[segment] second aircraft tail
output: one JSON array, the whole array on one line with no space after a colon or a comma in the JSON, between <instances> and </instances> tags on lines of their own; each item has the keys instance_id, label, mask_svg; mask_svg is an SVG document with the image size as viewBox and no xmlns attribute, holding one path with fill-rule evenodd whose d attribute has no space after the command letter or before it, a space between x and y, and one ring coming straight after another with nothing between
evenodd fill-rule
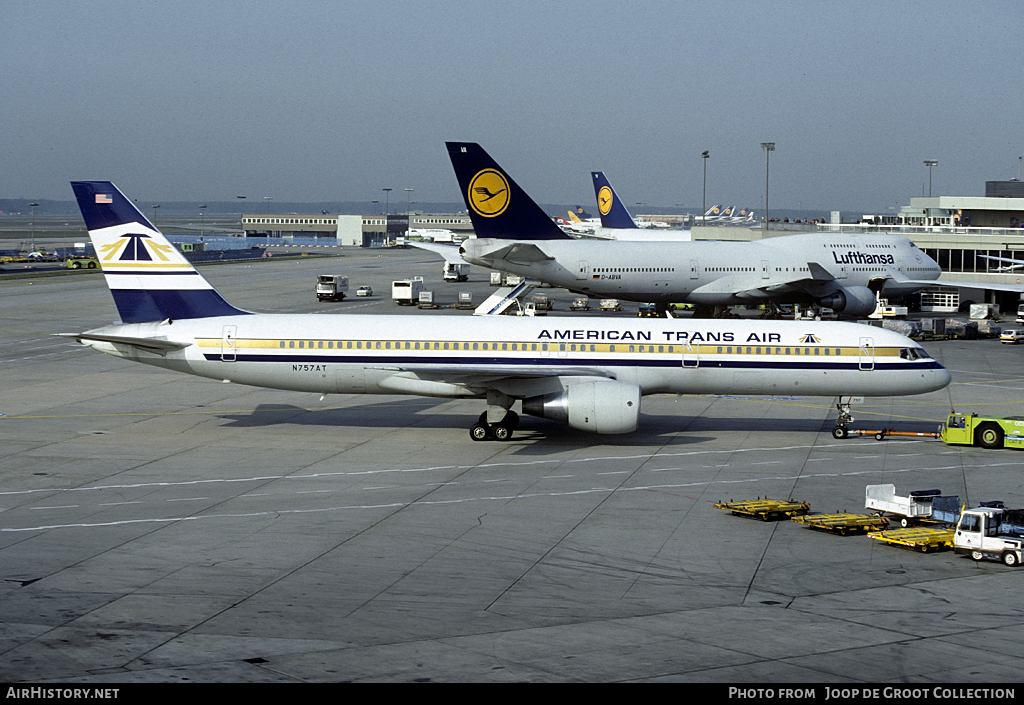
<instances>
[{"instance_id":1,"label":"second aircraft tail","mask_svg":"<svg viewBox=\"0 0 1024 705\"><path fill-rule=\"evenodd\" d=\"M618 229L633 229L637 227L628 211L617 196L603 172L592 172L596 199L603 227Z\"/></svg>"},{"instance_id":2,"label":"second aircraft tail","mask_svg":"<svg viewBox=\"0 0 1024 705\"><path fill-rule=\"evenodd\" d=\"M478 144L447 142L447 147L460 188L468 209L477 237L519 240L549 240L570 238L554 222L505 172Z\"/></svg>"}]
</instances>

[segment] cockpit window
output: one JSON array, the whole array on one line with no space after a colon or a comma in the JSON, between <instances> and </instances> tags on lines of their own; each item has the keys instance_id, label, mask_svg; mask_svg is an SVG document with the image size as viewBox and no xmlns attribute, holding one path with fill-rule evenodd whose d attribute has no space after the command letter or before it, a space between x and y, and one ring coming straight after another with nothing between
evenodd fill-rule
<instances>
[{"instance_id":1,"label":"cockpit window","mask_svg":"<svg viewBox=\"0 0 1024 705\"><path fill-rule=\"evenodd\" d=\"M919 347L912 348L902 348L900 351L900 358L912 361L920 359L926 359L930 357L925 350Z\"/></svg>"}]
</instances>

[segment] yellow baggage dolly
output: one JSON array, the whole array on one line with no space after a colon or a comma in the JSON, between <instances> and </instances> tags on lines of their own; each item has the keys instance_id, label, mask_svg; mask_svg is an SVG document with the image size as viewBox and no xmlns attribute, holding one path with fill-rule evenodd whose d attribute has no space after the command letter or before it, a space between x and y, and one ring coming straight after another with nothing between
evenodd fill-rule
<instances>
[{"instance_id":1,"label":"yellow baggage dolly","mask_svg":"<svg viewBox=\"0 0 1024 705\"><path fill-rule=\"evenodd\" d=\"M834 514L812 514L792 517L792 521L810 526L812 528L834 532L844 536L851 532L877 530L886 527L889 522L888 518L876 514L868 515L861 515L844 512L838 512Z\"/></svg>"},{"instance_id":2,"label":"yellow baggage dolly","mask_svg":"<svg viewBox=\"0 0 1024 705\"><path fill-rule=\"evenodd\" d=\"M917 527L869 532L867 537L895 545L900 545L924 552L935 551L952 547L954 538L955 529L951 527L926 527Z\"/></svg>"},{"instance_id":3,"label":"yellow baggage dolly","mask_svg":"<svg viewBox=\"0 0 1024 705\"><path fill-rule=\"evenodd\" d=\"M810 505L806 502L797 502L793 500L775 500L766 498L753 500L748 500L721 502L716 503L713 507L730 512L738 516L748 516L766 521L804 514L809 511Z\"/></svg>"}]
</instances>

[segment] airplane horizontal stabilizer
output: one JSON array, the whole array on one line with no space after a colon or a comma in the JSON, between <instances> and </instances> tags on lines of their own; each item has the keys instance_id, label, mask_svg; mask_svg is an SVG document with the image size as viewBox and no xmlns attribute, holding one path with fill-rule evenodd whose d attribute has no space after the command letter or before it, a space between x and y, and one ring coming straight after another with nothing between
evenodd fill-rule
<instances>
[{"instance_id":1,"label":"airplane horizontal stabilizer","mask_svg":"<svg viewBox=\"0 0 1024 705\"><path fill-rule=\"evenodd\" d=\"M170 351L180 350L189 347L193 343L185 343L157 338L153 338L109 335L85 332L74 334L57 334L61 337L72 338L83 344L87 345L92 341L132 346L149 352L164 355Z\"/></svg>"}]
</instances>

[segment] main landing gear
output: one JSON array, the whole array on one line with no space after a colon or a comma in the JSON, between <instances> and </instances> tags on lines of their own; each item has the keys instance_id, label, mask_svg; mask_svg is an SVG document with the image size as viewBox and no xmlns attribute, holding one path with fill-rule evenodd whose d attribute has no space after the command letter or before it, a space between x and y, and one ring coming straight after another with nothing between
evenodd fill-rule
<instances>
[{"instance_id":1,"label":"main landing gear","mask_svg":"<svg viewBox=\"0 0 1024 705\"><path fill-rule=\"evenodd\" d=\"M487 399L488 409L480 415L479 420L470 428L470 435L473 441L495 440L502 441L511 441L513 431L519 424L519 415L510 409L514 401L511 397L497 390L491 389L487 391Z\"/></svg>"},{"instance_id":2,"label":"main landing gear","mask_svg":"<svg viewBox=\"0 0 1024 705\"><path fill-rule=\"evenodd\" d=\"M470 434L473 441L495 440L502 441L507 441L511 440L513 433L519 422L519 416L516 412L509 410L499 423L492 424L488 423L486 411L481 414L476 424L471 427Z\"/></svg>"}]
</instances>

